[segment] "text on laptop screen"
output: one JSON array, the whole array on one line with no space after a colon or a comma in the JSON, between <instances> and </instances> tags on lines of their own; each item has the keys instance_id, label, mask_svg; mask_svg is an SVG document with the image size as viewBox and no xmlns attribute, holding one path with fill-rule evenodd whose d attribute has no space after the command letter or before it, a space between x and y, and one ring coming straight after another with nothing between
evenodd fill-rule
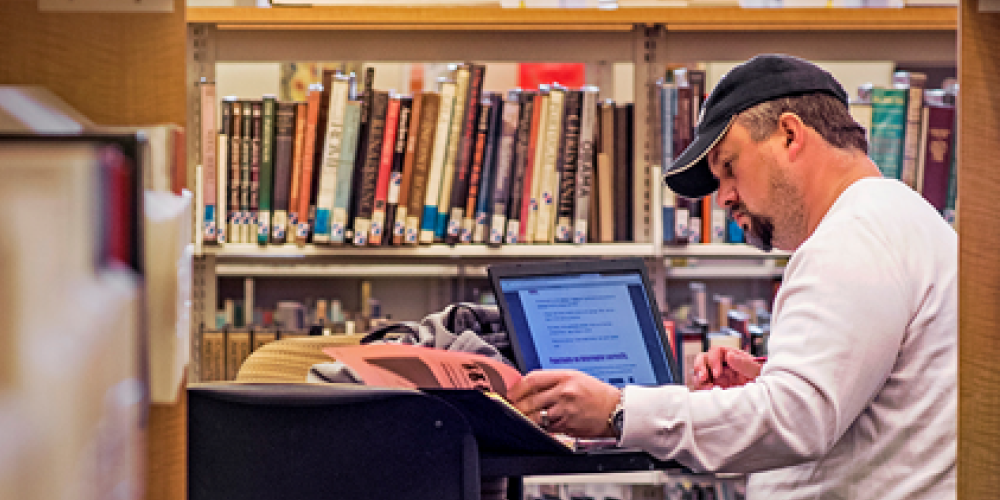
<instances>
[{"instance_id":1,"label":"text on laptop screen","mask_svg":"<svg viewBox=\"0 0 1000 500\"><path fill-rule=\"evenodd\" d=\"M503 277L499 282L513 324L509 327L519 333L516 337L526 370L540 368L577 369L618 387L626 385L652 385L666 381L673 381L664 355L665 351L645 291L641 273L585 273L568 275Z\"/></svg>"}]
</instances>

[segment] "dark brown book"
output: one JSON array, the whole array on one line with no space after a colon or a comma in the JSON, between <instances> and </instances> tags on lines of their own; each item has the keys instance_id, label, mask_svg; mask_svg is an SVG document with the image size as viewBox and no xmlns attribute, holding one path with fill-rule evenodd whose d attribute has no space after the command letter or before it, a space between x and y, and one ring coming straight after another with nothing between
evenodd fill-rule
<instances>
[{"instance_id":1,"label":"dark brown book","mask_svg":"<svg viewBox=\"0 0 1000 500\"><path fill-rule=\"evenodd\" d=\"M352 201L348 206L348 224L345 230L345 242L352 242L354 238L354 223L357 216L357 199L361 189L362 177L361 173L366 163L366 153L368 149L368 139L370 127L372 105L374 94L374 68L370 67L366 69L363 81L363 90L359 97L361 105L361 113L358 136L351 190Z\"/></svg>"},{"instance_id":2,"label":"dark brown book","mask_svg":"<svg viewBox=\"0 0 1000 500\"><path fill-rule=\"evenodd\" d=\"M947 105L927 105L924 110L926 127L923 156L923 167L921 192L927 201L941 212L947 207L948 191L952 156L955 108Z\"/></svg>"},{"instance_id":3,"label":"dark brown book","mask_svg":"<svg viewBox=\"0 0 1000 500\"><path fill-rule=\"evenodd\" d=\"M402 245L404 242L406 221L408 213L414 167L417 139L420 133L420 123L423 107L423 93L417 90L411 100L411 109L408 120L408 129L405 135L406 140L399 189L399 197L397 201L397 209L394 218L394 222L392 245Z\"/></svg>"},{"instance_id":4,"label":"dark brown book","mask_svg":"<svg viewBox=\"0 0 1000 500\"><path fill-rule=\"evenodd\" d=\"M436 132L436 128L441 100L440 94L433 92L426 92L421 95L421 102L416 132L410 131L414 138L412 155L408 151L408 156L412 156L413 160L412 171L406 215L405 230L403 242L409 245L418 245L421 226L421 221L427 190L427 180Z\"/></svg>"},{"instance_id":5,"label":"dark brown book","mask_svg":"<svg viewBox=\"0 0 1000 500\"><path fill-rule=\"evenodd\" d=\"M528 165L531 130L531 125L534 114L536 91L524 91L519 94L520 107L514 151L511 162L511 178L509 188L510 195L507 207L507 229L504 239L504 244L511 244L518 243L525 185L525 171Z\"/></svg>"},{"instance_id":6,"label":"dark brown book","mask_svg":"<svg viewBox=\"0 0 1000 500\"><path fill-rule=\"evenodd\" d=\"M487 140L492 119L492 102L483 99L478 105L478 120L474 150L468 180L468 190L466 198L462 204L463 211L462 226L459 239L460 243L472 243L473 217L478 199L486 150Z\"/></svg>"},{"instance_id":7,"label":"dark brown book","mask_svg":"<svg viewBox=\"0 0 1000 500\"><path fill-rule=\"evenodd\" d=\"M587 241L593 243L601 241L601 235L600 224L601 218L600 209L601 183L602 179L599 170L599 157L603 152L602 128L603 108L603 103L598 96L594 109L593 165L591 197L589 211L590 216L588 220L588 236Z\"/></svg>"},{"instance_id":8,"label":"dark brown book","mask_svg":"<svg viewBox=\"0 0 1000 500\"><path fill-rule=\"evenodd\" d=\"M240 234L239 225L241 216L240 201L240 162L242 147L242 103L234 98L231 102L232 108L230 133L229 176L229 207L230 211L228 241L234 243L240 243Z\"/></svg>"},{"instance_id":9,"label":"dark brown book","mask_svg":"<svg viewBox=\"0 0 1000 500\"><path fill-rule=\"evenodd\" d=\"M242 121L241 130L242 136L240 158L240 239L240 243L250 243L250 229L252 225L252 212L250 206L251 164L252 126L252 102L248 100L241 101L242 109Z\"/></svg>"},{"instance_id":10,"label":"dark brown book","mask_svg":"<svg viewBox=\"0 0 1000 500\"><path fill-rule=\"evenodd\" d=\"M629 130L628 109L625 103L618 103L614 109L614 143L613 167L615 200L614 205L615 221L614 242L627 242L632 241L632 178L633 166L629 162L628 152L631 148L629 141Z\"/></svg>"},{"instance_id":11,"label":"dark brown book","mask_svg":"<svg viewBox=\"0 0 1000 500\"><path fill-rule=\"evenodd\" d=\"M599 211L601 215L600 229L601 233L600 241L604 243L616 242L618 218L616 216L616 210L619 176L616 172L617 145L616 138L616 103L610 100L605 102L602 108L602 118L601 122L602 132L602 150L598 157L598 171L600 183Z\"/></svg>"},{"instance_id":12,"label":"dark brown book","mask_svg":"<svg viewBox=\"0 0 1000 500\"><path fill-rule=\"evenodd\" d=\"M375 195L382 148L382 141L386 123L386 114L388 106L389 96L388 91L373 90L373 97L366 148L364 155L364 166L360 173L361 179L358 186L355 214L353 244L363 246L367 244L370 226L374 209Z\"/></svg>"},{"instance_id":13,"label":"dark brown book","mask_svg":"<svg viewBox=\"0 0 1000 500\"><path fill-rule=\"evenodd\" d=\"M581 107L583 94L581 90L568 90L566 96L566 102L564 110L563 130L557 167L557 173L559 181L556 211L556 221L555 242L571 242L573 232L573 221L576 198L577 161L579 152Z\"/></svg>"},{"instance_id":14,"label":"dark brown book","mask_svg":"<svg viewBox=\"0 0 1000 500\"><path fill-rule=\"evenodd\" d=\"M503 102L501 115L499 120L500 124L498 148L496 155L496 164L494 168L491 204L492 219L489 224L489 236L487 241L490 246L499 246L503 244L507 228L507 219L511 188L514 172L515 153L521 107L520 88L509 91Z\"/></svg>"},{"instance_id":15,"label":"dark brown book","mask_svg":"<svg viewBox=\"0 0 1000 500\"><path fill-rule=\"evenodd\" d=\"M483 82L485 74L485 66L481 65L469 64L470 77L463 112L456 160L451 189L450 207L445 236L445 243L454 244L459 241L460 235L466 212L466 203L470 186L470 173L474 159L478 135L477 131Z\"/></svg>"},{"instance_id":16,"label":"dark brown book","mask_svg":"<svg viewBox=\"0 0 1000 500\"><path fill-rule=\"evenodd\" d=\"M404 199L403 182L404 169L406 165L407 147L409 140L410 123L412 119L413 99L409 97L400 97L400 106L393 150L392 168L390 172L389 187L387 198L386 218L385 227L386 235L383 240L384 244L401 244L405 218L397 224L397 215L400 204L405 202L408 195ZM398 242L394 241L397 233L400 239Z\"/></svg>"},{"instance_id":17,"label":"dark brown book","mask_svg":"<svg viewBox=\"0 0 1000 500\"><path fill-rule=\"evenodd\" d=\"M274 215L271 231L271 242L275 244L283 244L286 240L286 233L288 225L289 200L293 157L293 148L296 119L296 104L289 102L278 102L276 118L274 171L273 204Z\"/></svg>"}]
</instances>

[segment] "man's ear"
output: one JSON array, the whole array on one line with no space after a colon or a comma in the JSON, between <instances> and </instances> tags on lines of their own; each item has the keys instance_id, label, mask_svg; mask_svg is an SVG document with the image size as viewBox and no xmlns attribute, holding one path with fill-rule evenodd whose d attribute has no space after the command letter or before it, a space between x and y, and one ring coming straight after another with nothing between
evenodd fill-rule
<instances>
[{"instance_id":1,"label":"man's ear","mask_svg":"<svg viewBox=\"0 0 1000 500\"><path fill-rule=\"evenodd\" d=\"M790 162L794 162L802 152L807 140L806 130L807 128L798 115L788 112L784 112L778 119L777 133L781 135L783 148Z\"/></svg>"}]
</instances>

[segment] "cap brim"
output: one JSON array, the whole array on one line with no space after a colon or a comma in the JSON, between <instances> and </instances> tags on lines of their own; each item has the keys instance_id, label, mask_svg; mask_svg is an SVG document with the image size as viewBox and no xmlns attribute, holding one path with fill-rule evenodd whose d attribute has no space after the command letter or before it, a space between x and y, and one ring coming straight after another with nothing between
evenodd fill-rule
<instances>
[{"instance_id":1,"label":"cap brim","mask_svg":"<svg viewBox=\"0 0 1000 500\"><path fill-rule=\"evenodd\" d=\"M731 118L730 120L700 131L693 141L674 162L672 166L664 175L664 180L671 190L678 194L687 198L699 198L709 195L718 189L720 183L712 174L707 161L707 156L711 149L718 143L728 130L732 122Z\"/></svg>"}]
</instances>

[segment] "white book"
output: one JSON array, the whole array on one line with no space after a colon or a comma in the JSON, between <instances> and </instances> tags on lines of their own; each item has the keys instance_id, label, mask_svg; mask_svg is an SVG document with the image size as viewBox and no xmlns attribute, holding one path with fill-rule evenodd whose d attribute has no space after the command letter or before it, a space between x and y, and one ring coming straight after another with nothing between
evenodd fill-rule
<instances>
[{"instance_id":1,"label":"white book","mask_svg":"<svg viewBox=\"0 0 1000 500\"><path fill-rule=\"evenodd\" d=\"M542 149L542 168L539 177L539 187L538 210L534 235L534 243L551 243L554 238L555 197L560 183L556 167L559 151L559 144L562 133L563 115L565 104L565 90L560 88L553 88L549 94L549 100L546 110L548 116L545 122L545 127L540 129L539 133L544 133L544 143Z\"/></svg>"},{"instance_id":2,"label":"white book","mask_svg":"<svg viewBox=\"0 0 1000 500\"><path fill-rule=\"evenodd\" d=\"M541 193L543 162L546 132L549 115L548 111L550 100L548 92L541 98L539 115L538 128L534 154L532 164L532 175L528 193L529 209L527 214L521 213L522 219L526 218L524 243L533 243L538 218L539 200Z\"/></svg>"},{"instance_id":3,"label":"white book","mask_svg":"<svg viewBox=\"0 0 1000 500\"><path fill-rule=\"evenodd\" d=\"M326 137L323 148L320 178L320 182L317 193L315 224L313 239L314 243L329 243L330 239L333 206L337 187L337 172L341 155L345 112L347 105L349 89L349 76L337 75L334 79L331 86L326 129Z\"/></svg>"}]
</instances>

